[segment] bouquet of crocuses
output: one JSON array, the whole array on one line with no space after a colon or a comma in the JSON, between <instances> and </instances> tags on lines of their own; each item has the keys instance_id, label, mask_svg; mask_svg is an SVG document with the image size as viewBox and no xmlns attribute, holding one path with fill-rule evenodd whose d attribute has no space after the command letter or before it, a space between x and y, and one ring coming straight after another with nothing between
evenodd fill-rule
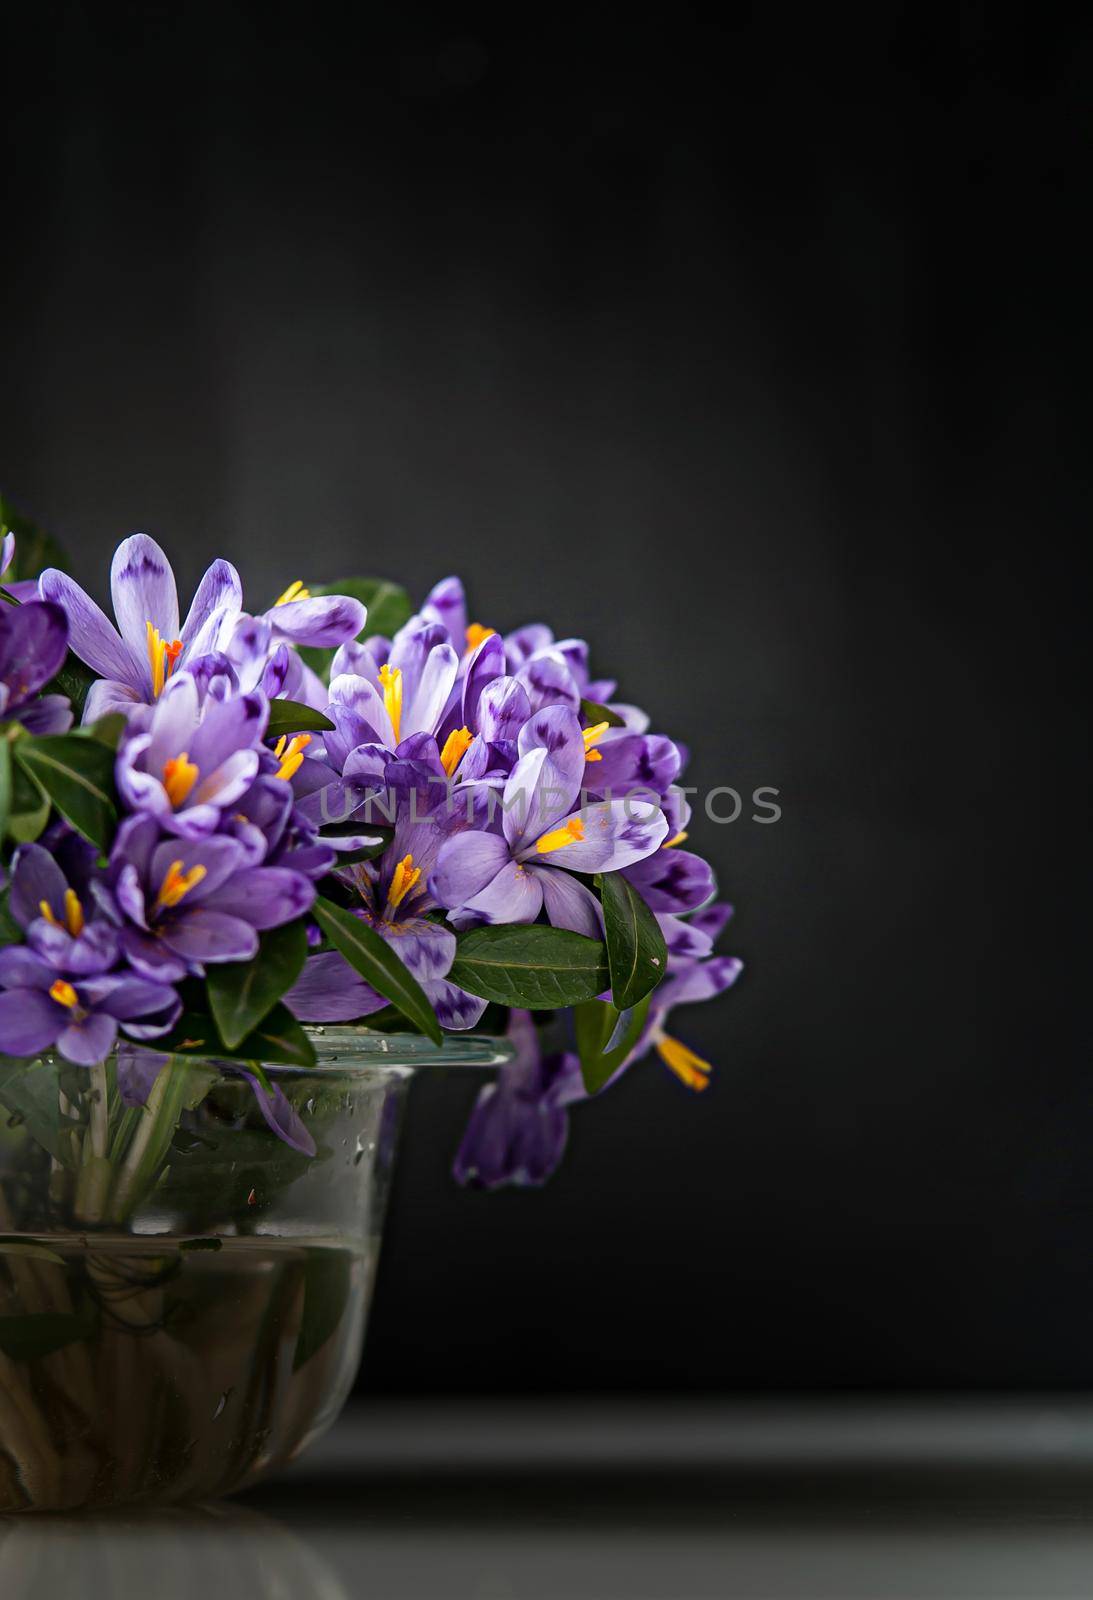
<instances>
[{"instance_id":1,"label":"bouquet of crocuses","mask_svg":"<svg viewBox=\"0 0 1093 1600\"><path fill-rule=\"evenodd\" d=\"M91 1070L113 1053L128 1097L138 1101L171 1055L209 1057L248 1077L272 1130L306 1152L310 1139L267 1067L312 1065L315 1053L303 1023L361 1022L381 1032L416 1029L440 1043L444 1030L508 1032L515 1055L479 1097L454 1165L458 1179L483 1185L542 1182L562 1157L571 1104L599 1093L652 1049L689 1089L705 1089L710 1067L665 1029L672 1008L713 996L736 980L741 963L713 950L732 908L718 901L709 864L684 847L690 808L678 783L685 752L590 671L588 645L534 623L507 634L469 620L459 579L439 582L416 613L404 591L388 581L355 579L320 587L293 582L269 608L247 612L238 571L224 559L209 566L183 619L170 564L155 540L137 533L120 544L110 570L114 623L63 569L59 552L0 502L0 1077L44 1051Z\"/></svg>"}]
</instances>

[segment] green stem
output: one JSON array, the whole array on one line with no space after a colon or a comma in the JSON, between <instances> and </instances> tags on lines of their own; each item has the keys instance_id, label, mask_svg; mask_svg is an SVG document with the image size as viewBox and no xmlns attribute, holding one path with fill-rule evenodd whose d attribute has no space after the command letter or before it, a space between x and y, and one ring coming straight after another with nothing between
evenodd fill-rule
<instances>
[{"instance_id":1,"label":"green stem","mask_svg":"<svg viewBox=\"0 0 1093 1600\"><path fill-rule=\"evenodd\" d=\"M140 1118L117 1178L110 1210L113 1222L123 1221L157 1176L181 1111L182 1073L178 1070L173 1057L168 1059L156 1077L141 1112Z\"/></svg>"}]
</instances>

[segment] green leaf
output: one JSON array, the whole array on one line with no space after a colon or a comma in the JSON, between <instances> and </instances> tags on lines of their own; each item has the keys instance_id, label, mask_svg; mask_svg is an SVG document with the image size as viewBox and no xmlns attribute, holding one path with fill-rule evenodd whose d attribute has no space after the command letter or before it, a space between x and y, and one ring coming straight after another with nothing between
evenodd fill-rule
<instances>
[{"instance_id":1,"label":"green leaf","mask_svg":"<svg viewBox=\"0 0 1093 1600\"><path fill-rule=\"evenodd\" d=\"M304 1303L293 1362L293 1371L298 1370L322 1347L336 1330L345 1312L351 1288L351 1262L348 1252L339 1250L309 1252L305 1269Z\"/></svg>"},{"instance_id":2,"label":"green leaf","mask_svg":"<svg viewBox=\"0 0 1093 1600\"><path fill-rule=\"evenodd\" d=\"M98 1327L98 1312L92 1301L86 1301L78 1313L44 1312L0 1317L0 1350L12 1361L37 1360L76 1341L91 1337Z\"/></svg>"},{"instance_id":3,"label":"green leaf","mask_svg":"<svg viewBox=\"0 0 1093 1600\"><path fill-rule=\"evenodd\" d=\"M47 794L56 808L67 821L101 850L107 850L116 822L114 790L114 757L110 750L95 740L69 734L19 740L15 747L16 760Z\"/></svg>"},{"instance_id":4,"label":"green leaf","mask_svg":"<svg viewBox=\"0 0 1093 1600\"><path fill-rule=\"evenodd\" d=\"M63 1132L57 1071L54 1065L36 1060L11 1058L0 1054L0 1102L10 1114L13 1120L24 1125L30 1137L58 1161L66 1162L68 1152L62 1139Z\"/></svg>"},{"instance_id":5,"label":"green leaf","mask_svg":"<svg viewBox=\"0 0 1093 1600\"><path fill-rule=\"evenodd\" d=\"M575 1032L583 1080L587 1092L594 1095L607 1083L636 1045L644 1025L651 997L647 996L633 1008L621 1013L610 1003L597 1000L587 1001L574 1009Z\"/></svg>"},{"instance_id":6,"label":"green leaf","mask_svg":"<svg viewBox=\"0 0 1093 1600\"><path fill-rule=\"evenodd\" d=\"M233 1048L223 1042L212 1017L191 1009L184 1011L168 1037L152 1041L156 1051L182 1056L299 1066L309 1068L317 1064L311 1041L292 1015L282 1004L276 1004L261 1023Z\"/></svg>"},{"instance_id":7,"label":"green leaf","mask_svg":"<svg viewBox=\"0 0 1093 1600\"><path fill-rule=\"evenodd\" d=\"M613 727L625 727L625 723L623 718L606 706L582 697L580 701L580 711L585 720L591 724L604 722Z\"/></svg>"},{"instance_id":8,"label":"green leaf","mask_svg":"<svg viewBox=\"0 0 1093 1600\"><path fill-rule=\"evenodd\" d=\"M639 893L621 872L601 874L598 879L604 915L605 936L614 1005L621 1011L628 1009L653 990L665 976L667 968L667 950L664 937L656 918Z\"/></svg>"},{"instance_id":9,"label":"green leaf","mask_svg":"<svg viewBox=\"0 0 1093 1600\"><path fill-rule=\"evenodd\" d=\"M329 901L319 897L312 908L312 914L324 935L358 973L379 993L389 1000L424 1033L439 1045L443 1037L433 1009L420 986L392 949L368 923Z\"/></svg>"},{"instance_id":10,"label":"green leaf","mask_svg":"<svg viewBox=\"0 0 1093 1600\"><path fill-rule=\"evenodd\" d=\"M373 578L348 578L323 585L309 585L313 595L345 594L362 602L367 608L368 616L360 637L364 639L376 636L392 637L409 619L413 612L413 606L405 589L389 580Z\"/></svg>"},{"instance_id":11,"label":"green leaf","mask_svg":"<svg viewBox=\"0 0 1093 1600\"><path fill-rule=\"evenodd\" d=\"M609 974L604 944L576 933L543 925L524 926L487 926L471 930L459 939L456 957L447 979L471 993L504 1005L541 1009L568 1007L593 998L609 987Z\"/></svg>"},{"instance_id":12,"label":"green leaf","mask_svg":"<svg viewBox=\"0 0 1093 1600\"><path fill-rule=\"evenodd\" d=\"M96 740L112 751L116 751L127 725L125 717L120 713L111 713L80 729L79 734Z\"/></svg>"},{"instance_id":13,"label":"green leaf","mask_svg":"<svg viewBox=\"0 0 1093 1600\"><path fill-rule=\"evenodd\" d=\"M276 738L282 735L308 731L329 731L335 726L324 714L306 705L286 699L274 699L270 704L270 713L266 733L266 738Z\"/></svg>"},{"instance_id":14,"label":"green leaf","mask_svg":"<svg viewBox=\"0 0 1093 1600\"><path fill-rule=\"evenodd\" d=\"M12 796L8 821L8 835L18 844L34 842L44 830L48 822L51 810L51 803L40 787L16 762L12 765Z\"/></svg>"},{"instance_id":15,"label":"green leaf","mask_svg":"<svg viewBox=\"0 0 1093 1600\"><path fill-rule=\"evenodd\" d=\"M210 1007L222 1041L230 1048L236 1047L257 1027L292 986L302 971L307 954L307 938L303 922L298 921L264 931L260 936L258 954L250 961L208 965L206 981Z\"/></svg>"},{"instance_id":16,"label":"green leaf","mask_svg":"<svg viewBox=\"0 0 1093 1600\"><path fill-rule=\"evenodd\" d=\"M306 1032L283 1004L278 1004L269 1013L261 1024L253 1030L229 1053L235 1058L252 1062L313 1068L317 1063L314 1048Z\"/></svg>"}]
</instances>

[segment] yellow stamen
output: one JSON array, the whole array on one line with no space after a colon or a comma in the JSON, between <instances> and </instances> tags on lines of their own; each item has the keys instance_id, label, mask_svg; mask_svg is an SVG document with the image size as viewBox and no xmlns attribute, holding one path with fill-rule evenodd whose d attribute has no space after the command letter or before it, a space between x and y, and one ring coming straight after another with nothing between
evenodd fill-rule
<instances>
[{"instance_id":1,"label":"yellow stamen","mask_svg":"<svg viewBox=\"0 0 1093 1600\"><path fill-rule=\"evenodd\" d=\"M593 748L602 738L609 728L609 724L605 721L594 725L584 730L582 735L586 754L586 761L591 762L602 760L602 753Z\"/></svg>"},{"instance_id":2,"label":"yellow stamen","mask_svg":"<svg viewBox=\"0 0 1093 1600\"><path fill-rule=\"evenodd\" d=\"M303 584L301 580L294 580L275 602L275 608L287 604L297 601L303 601L311 598L310 592Z\"/></svg>"},{"instance_id":3,"label":"yellow stamen","mask_svg":"<svg viewBox=\"0 0 1093 1600\"><path fill-rule=\"evenodd\" d=\"M688 1087L697 1092L707 1089L712 1067L682 1042L669 1036L664 1036L656 1042L656 1049L667 1067Z\"/></svg>"},{"instance_id":4,"label":"yellow stamen","mask_svg":"<svg viewBox=\"0 0 1093 1600\"><path fill-rule=\"evenodd\" d=\"M494 635L496 630L477 623L472 623L465 630L467 651L472 652L486 639Z\"/></svg>"},{"instance_id":5,"label":"yellow stamen","mask_svg":"<svg viewBox=\"0 0 1093 1600\"><path fill-rule=\"evenodd\" d=\"M179 756L168 760L163 766L163 784L173 809L178 809L190 795L199 776L199 770L196 764L190 762L187 752L182 752Z\"/></svg>"},{"instance_id":6,"label":"yellow stamen","mask_svg":"<svg viewBox=\"0 0 1093 1600\"><path fill-rule=\"evenodd\" d=\"M188 893L206 877L207 871L204 865L197 864L184 874L182 860L177 860L171 864L163 879L156 903L157 909L174 907L179 904Z\"/></svg>"},{"instance_id":7,"label":"yellow stamen","mask_svg":"<svg viewBox=\"0 0 1093 1600\"><path fill-rule=\"evenodd\" d=\"M73 937L78 937L83 931L85 919L80 901L74 890L70 888L66 888L64 896L65 919L68 931Z\"/></svg>"},{"instance_id":8,"label":"yellow stamen","mask_svg":"<svg viewBox=\"0 0 1093 1600\"><path fill-rule=\"evenodd\" d=\"M414 888L421 877L421 869L413 867L413 854L408 854L396 865L388 895L388 903L391 908L397 907Z\"/></svg>"},{"instance_id":9,"label":"yellow stamen","mask_svg":"<svg viewBox=\"0 0 1093 1600\"><path fill-rule=\"evenodd\" d=\"M171 642L164 641L159 632L149 619L146 623L148 657L151 671L153 698L158 699L177 662L183 648L182 642L177 639Z\"/></svg>"},{"instance_id":10,"label":"yellow stamen","mask_svg":"<svg viewBox=\"0 0 1093 1600\"><path fill-rule=\"evenodd\" d=\"M536 843L536 852L543 854L554 852L574 842L584 840L584 827L579 817L572 817L563 825L543 835Z\"/></svg>"},{"instance_id":11,"label":"yellow stamen","mask_svg":"<svg viewBox=\"0 0 1093 1600\"><path fill-rule=\"evenodd\" d=\"M385 662L378 673L379 681L383 690L384 704L391 721L395 744L399 743L401 736L400 729L403 699L402 669L392 669Z\"/></svg>"},{"instance_id":12,"label":"yellow stamen","mask_svg":"<svg viewBox=\"0 0 1093 1600\"><path fill-rule=\"evenodd\" d=\"M43 899L39 901L39 909L42 916L49 924L55 927L60 927L61 925L47 900Z\"/></svg>"},{"instance_id":13,"label":"yellow stamen","mask_svg":"<svg viewBox=\"0 0 1093 1600\"><path fill-rule=\"evenodd\" d=\"M670 839L664 842L662 848L672 848L677 846L686 841L690 834L685 830L681 830Z\"/></svg>"},{"instance_id":14,"label":"yellow stamen","mask_svg":"<svg viewBox=\"0 0 1093 1600\"><path fill-rule=\"evenodd\" d=\"M49 992L50 996L53 1000L67 1009L74 1009L78 1003L78 996L74 986L62 979L58 979L51 986Z\"/></svg>"},{"instance_id":15,"label":"yellow stamen","mask_svg":"<svg viewBox=\"0 0 1093 1600\"><path fill-rule=\"evenodd\" d=\"M464 726L449 733L439 757L445 772L449 777L453 776L474 737L468 727Z\"/></svg>"},{"instance_id":16,"label":"yellow stamen","mask_svg":"<svg viewBox=\"0 0 1093 1600\"><path fill-rule=\"evenodd\" d=\"M276 776L287 781L291 779L303 763L304 759L303 752L311 741L311 734L300 734L293 737L286 747L286 736L282 735L273 751L280 764Z\"/></svg>"}]
</instances>

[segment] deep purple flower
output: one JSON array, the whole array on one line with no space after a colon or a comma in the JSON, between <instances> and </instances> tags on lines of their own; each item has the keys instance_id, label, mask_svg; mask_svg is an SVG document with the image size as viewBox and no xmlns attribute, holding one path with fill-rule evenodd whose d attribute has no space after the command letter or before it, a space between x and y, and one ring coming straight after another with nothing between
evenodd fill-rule
<instances>
[{"instance_id":1,"label":"deep purple flower","mask_svg":"<svg viewBox=\"0 0 1093 1600\"><path fill-rule=\"evenodd\" d=\"M654 852L667 834L667 821L658 807L647 800L625 798L579 806L588 753L578 719L566 706L553 706L536 713L518 735L519 759L504 787L501 832L463 832L443 845L430 888L438 901L455 913L491 923L532 923L544 906L553 925L598 937L601 926L596 898L571 873L591 874L619 870Z\"/></svg>"},{"instance_id":2,"label":"deep purple flower","mask_svg":"<svg viewBox=\"0 0 1093 1600\"><path fill-rule=\"evenodd\" d=\"M642 1035L617 1077L653 1047L669 1070L688 1087L699 1092L707 1087L712 1067L683 1042L666 1032L667 1017L677 1006L696 1003L715 997L734 984L744 968L739 958L713 955L713 945L731 916L733 907L723 902L707 906L684 921L668 915L658 917L669 944L668 974L653 992Z\"/></svg>"},{"instance_id":3,"label":"deep purple flower","mask_svg":"<svg viewBox=\"0 0 1093 1600\"><path fill-rule=\"evenodd\" d=\"M52 679L63 663L67 650L67 626L64 612L54 605L33 600L14 606L0 601L0 721L17 720L31 732L41 734L64 732L71 726L73 718L68 699L60 694L40 696L40 690Z\"/></svg>"},{"instance_id":4,"label":"deep purple flower","mask_svg":"<svg viewBox=\"0 0 1093 1600\"><path fill-rule=\"evenodd\" d=\"M492 1189L505 1184L525 1186L542 1184L559 1165L568 1137L568 1106L587 1097L577 1057L571 1053L543 1056L538 1033L529 1012L515 1009L510 1014L508 1035L516 1050L515 1058L500 1069L497 1080L480 1091L453 1165L453 1176L461 1183Z\"/></svg>"},{"instance_id":5,"label":"deep purple flower","mask_svg":"<svg viewBox=\"0 0 1093 1600\"><path fill-rule=\"evenodd\" d=\"M134 1038L149 1038L167 1032L181 1009L176 994L167 983L151 981L120 968L118 933L96 911L95 902L71 885L50 853L39 845L22 846L14 859L10 903L12 915L25 932L27 943L0 949L0 1036L6 1053L25 1056L56 1046L69 1061L90 1066L104 1059L116 1040L119 1022Z\"/></svg>"},{"instance_id":6,"label":"deep purple flower","mask_svg":"<svg viewBox=\"0 0 1093 1600\"><path fill-rule=\"evenodd\" d=\"M135 708L118 752L116 771L119 792L132 810L150 813L165 830L191 840L209 835L217 829L226 808L234 806L247 791L259 773L261 741L268 721L268 703L260 693L222 698L207 692L203 700L196 679L187 671L171 681L153 706Z\"/></svg>"},{"instance_id":7,"label":"deep purple flower","mask_svg":"<svg viewBox=\"0 0 1093 1600\"><path fill-rule=\"evenodd\" d=\"M136 971L150 978L174 983L188 974L201 976L207 964L250 960L258 950L258 932L297 919L312 906L315 885L301 873L287 868L249 865L247 847L236 838L220 835L197 839L163 837L154 816L136 815L122 823L113 843L106 887L98 887L100 903L117 928L123 953Z\"/></svg>"}]
</instances>

